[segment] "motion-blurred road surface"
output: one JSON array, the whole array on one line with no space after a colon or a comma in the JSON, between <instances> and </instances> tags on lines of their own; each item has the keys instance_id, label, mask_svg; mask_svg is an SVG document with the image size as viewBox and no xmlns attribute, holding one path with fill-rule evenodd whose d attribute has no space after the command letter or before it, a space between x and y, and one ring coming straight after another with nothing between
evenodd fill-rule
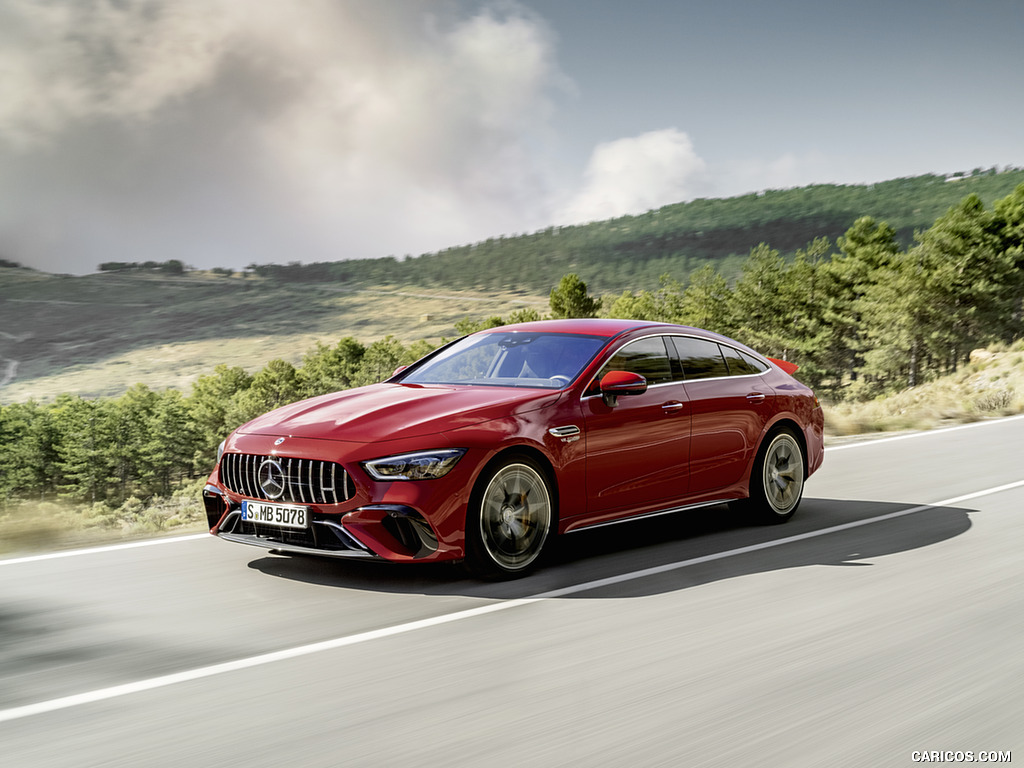
<instances>
[{"instance_id":1,"label":"motion-blurred road surface","mask_svg":"<svg viewBox=\"0 0 1024 768\"><path fill-rule=\"evenodd\" d=\"M561 540L546 567L529 578L499 585L469 581L456 566L406 567L285 557L203 536L133 547L0 560L0 764L6 768L66 766L692 766L910 766L920 750L1010 751L1024 763L1024 419L1016 419L830 448L794 520L781 527L751 527L722 507L570 535Z\"/></svg>"}]
</instances>

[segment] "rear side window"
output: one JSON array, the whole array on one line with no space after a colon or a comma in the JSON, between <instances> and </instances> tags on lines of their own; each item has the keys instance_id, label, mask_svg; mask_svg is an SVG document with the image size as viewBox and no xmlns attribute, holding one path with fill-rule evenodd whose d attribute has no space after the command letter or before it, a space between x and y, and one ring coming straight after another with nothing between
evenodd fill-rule
<instances>
[{"instance_id":1,"label":"rear side window","mask_svg":"<svg viewBox=\"0 0 1024 768\"><path fill-rule=\"evenodd\" d=\"M739 375L749 375L761 373L767 370L767 366L753 357L743 352L727 346L721 345L728 366L729 374L734 376Z\"/></svg>"},{"instance_id":2,"label":"rear side window","mask_svg":"<svg viewBox=\"0 0 1024 768\"><path fill-rule=\"evenodd\" d=\"M675 345L677 354L682 364L684 373L687 380L729 376L729 370L719 345L714 341L689 337L673 337L672 341Z\"/></svg>"}]
</instances>

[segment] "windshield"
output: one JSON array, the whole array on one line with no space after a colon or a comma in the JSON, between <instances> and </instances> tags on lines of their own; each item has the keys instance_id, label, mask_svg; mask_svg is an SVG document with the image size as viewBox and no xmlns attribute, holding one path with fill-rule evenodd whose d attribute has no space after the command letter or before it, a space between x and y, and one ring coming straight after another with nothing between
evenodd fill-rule
<instances>
[{"instance_id":1,"label":"windshield","mask_svg":"<svg viewBox=\"0 0 1024 768\"><path fill-rule=\"evenodd\" d=\"M573 381L608 340L599 337L567 334L518 332L472 334L457 342L400 378L403 383L426 384L464 384L559 389Z\"/></svg>"}]
</instances>

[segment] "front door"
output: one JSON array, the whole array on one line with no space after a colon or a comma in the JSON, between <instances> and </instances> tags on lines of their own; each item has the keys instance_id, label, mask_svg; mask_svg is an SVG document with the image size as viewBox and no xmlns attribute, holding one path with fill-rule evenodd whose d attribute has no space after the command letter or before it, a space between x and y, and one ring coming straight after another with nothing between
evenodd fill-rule
<instances>
[{"instance_id":1,"label":"front door","mask_svg":"<svg viewBox=\"0 0 1024 768\"><path fill-rule=\"evenodd\" d=\"M652 336L628 343L617 351L603 368L582 402L587 456L587 516L594 522L612 518L624 511L639 513L671 506L687 494L690 435L690 416L686 393L670 362L662 336ZM620 396L612 407L606 404L595 386L601 376L612 370L630 371L645 376L649 389L642 395Z\"/></svg>"}]
</instances>

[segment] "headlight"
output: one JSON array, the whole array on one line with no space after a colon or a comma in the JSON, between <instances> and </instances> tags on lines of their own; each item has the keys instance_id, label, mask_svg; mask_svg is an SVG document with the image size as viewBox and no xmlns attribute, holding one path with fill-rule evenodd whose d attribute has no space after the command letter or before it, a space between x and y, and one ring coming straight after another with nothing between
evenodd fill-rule
<instances>
[{"instance_id":1,"label":"headlight","mask_svg":"<svg viewBox=\"0 0 1024 768\"><path fill-rule=\"evenodd\" d=\"M225 450L226 440L222 440L217 449L217 464L219 464L223 454L224 450Z\"/></svg>"},{"instance_id":2,"label":"headlight","mask_svg":"<svg viewBox=\"0 0 1024 768\"><path fill-rule=\"evenodd\" d=\"M464 454L467 449L440 449L397 455L363 462L362 466L374 479L383 481L436 479L446 475Z\"/></svg>"}]
</instances>

